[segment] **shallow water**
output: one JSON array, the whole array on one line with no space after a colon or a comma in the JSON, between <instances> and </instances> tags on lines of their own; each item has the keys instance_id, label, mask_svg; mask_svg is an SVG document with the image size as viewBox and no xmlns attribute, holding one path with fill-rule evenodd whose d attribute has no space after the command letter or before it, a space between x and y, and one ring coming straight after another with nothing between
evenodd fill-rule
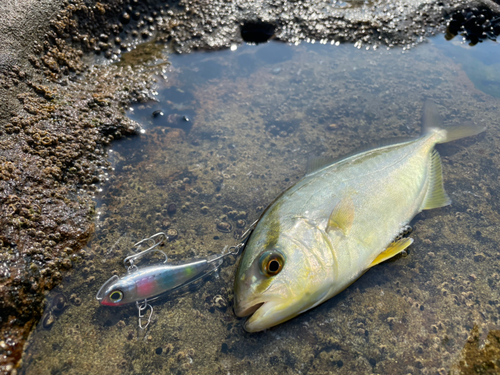
<instances>
[{"instance_id":1,"label":"shallow water","mask_svg":"<svg viewBox=\"0 0 500 375\"><path fill-rule=\"evenodd\" d=\"M410 50L363 50L350 45L284 44L245 45L221 52L167 56L170 63L156 83L158 102L136 105L129 114L145 128L140 136L115 142L109 154L114 166L97 202L96 234L86 249L87 257L70 272L64 283L49 295L46 310L52 310L53 324L41 325L31 334L23 361L24 374L140 373L245 374L275 373L310 374L334 372L341 374L458 373L458 368L474 360L465 348L469 336L479 335L482 345L489 330L498 330L500 266L498 226L498 117L500 82L494 64L500 54L497 44L487 43L471 48L439 37ZM154 304L153 320L146 331L139 331L135 306L116 308L99 307L94 294L112 274L124 275L123 258L131 253L133 243L162 230L177 229L178 237L163 248L171 260L184 260L220 253L225 245L236 245L237 219L251 223L278 194L303 176L307 160L316 156L336 156L387 138L419 135L422 105L427 98L435 102L447 124L469 120L489 127L482 135L437 147L443 159L445 187L454 203L450 206L425 212L414 218L412 236L415 240L406 257L399 256L370 270L343 293L299 317L259 334L246 333L232 311L235 258L225 262L218 277L212 276L188 290ZM69 300L61 310L53 305L61 293ZM230 234L217 230L219 221L233 225ZM176 204L176 213L169 212L168 205ZM480 346L473 356L483 356Z\"/></svg>"}]
</instances>

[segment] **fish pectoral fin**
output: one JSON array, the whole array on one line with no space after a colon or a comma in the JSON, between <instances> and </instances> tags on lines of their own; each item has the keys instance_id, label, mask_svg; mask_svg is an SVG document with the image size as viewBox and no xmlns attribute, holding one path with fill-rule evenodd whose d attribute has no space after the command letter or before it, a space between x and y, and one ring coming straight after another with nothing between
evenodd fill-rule
<instances>
[{"instance_id":1,"label":"fish pectoral fin","mask_svg":"<svg viewBox=\"0 0 500 375\"><path fill-rule=\"evenodd\" d=\"M403 251L413 243L413 238L403 238L390 244L388 248L378 255L370 265L369 268L381 263L393 257Z\"/></svg>"},{"instance_id":2,"label":"fish pectoral fin","mask_svg":"<svg viewBox=\"0 0 500 375\"><path fill-rule=\"evenodd\" d=\"M442 170L441 160L438 152L434 150L434 151L431 157L431 165L429 171L429 179L428 188L424 199L422 203L421 210L436 208L442 207L450 204L451 200L447 194L444 189L443 183Z\"/></svg>"},{"instance_id":3,"label":"fish pectoral fin","mask_svg":"<svg viewBox=\"0 0 500 375\"><path fill-rule=\"evenodd\" d=\"M355 214L354 207L354 203L350 197L345 197L336 205L331 214L328 221L326 228L326 232L333 230L341 230L345 236L348 234L352 226L354 219Z\"/></svg>"}]
</instances>

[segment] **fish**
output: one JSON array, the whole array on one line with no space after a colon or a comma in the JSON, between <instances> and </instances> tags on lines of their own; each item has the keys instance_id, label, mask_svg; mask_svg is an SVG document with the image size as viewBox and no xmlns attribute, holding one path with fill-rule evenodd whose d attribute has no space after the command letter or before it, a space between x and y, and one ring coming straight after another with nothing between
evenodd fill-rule
<instances>
[{"instance_id":1,"label":"fish","mask_svg":"<svg viewBox=\"0 0 500 375\"><path fill-rule=\"evenodd\" d=\"M450 205L451 201L444 189L441 159L434 146L481 133L486 128L470 123L452 127L443 127L435 104L426 102L423 113L423 129L420 137L392 142L333 161L313 162L303 178L284 192L265 210L249 238L236 272L234 288L234 312L239 317L248 317L243 328L249 332L258 332L282 323L319 305L341 292L372 267L393 257L406 249L413 243L413 239L401 235L411 220L421 211Z\"/></svg>"}]
</instances>

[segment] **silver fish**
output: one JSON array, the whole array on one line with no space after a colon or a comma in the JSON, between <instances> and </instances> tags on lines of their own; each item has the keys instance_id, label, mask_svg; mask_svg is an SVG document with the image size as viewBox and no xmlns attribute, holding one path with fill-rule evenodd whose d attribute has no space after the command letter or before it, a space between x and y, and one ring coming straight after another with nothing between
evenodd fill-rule
<instances>
[{"instance_id":1,"label":"silver fish","mask_svg":"<svg viewBox=\"0 0 500 375\"><path fill-rule=\"evenodd\" d=\"M443 128L434 105L427 103L424 109L424 129L421 137L376 148L321 166L313 170L279 197L264 213L251 236L239 265L235 281L235 314L242 317L254 314L245 322L245 329L250 332L263 330L288 320L322 303L345 289L371 267L384 261L401 252L414 241L410 238L396 238L413 217L423 210L445 206L452 203L443 188L442 169L439 154L434 149L434 145L477 134L486 129L472 124L450 128Z\"/></svg>"}]
</instances>

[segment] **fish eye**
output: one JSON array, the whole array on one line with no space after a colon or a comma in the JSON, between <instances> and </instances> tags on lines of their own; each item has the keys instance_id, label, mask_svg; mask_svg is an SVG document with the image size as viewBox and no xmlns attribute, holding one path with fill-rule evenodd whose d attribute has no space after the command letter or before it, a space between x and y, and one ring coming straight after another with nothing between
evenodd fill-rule
<instances>
[{"instance_id":1,"label":"fish eye","mask_svg":"<svg viewBox=\"0 0 500 375\"><path fill-rule=\"evenodd\" d=\"M121 301L123 297L123 293L121 291L117 290L116 290L112 292L111 292L109 296L109 297L111 301L116 303Z\"/></svg>"},{"instance_id":2,"label":"fish eye","mask_svg":"<svg viewBox=\"0 0 500 375\"><path fill-rule=\"evenodd\" d=\"M281 253L277 252L266 252L261 255L261 270L264 275L269 277L277 275L282 269L284 264L284 258Z\"/></svg>"}]
</instances>

